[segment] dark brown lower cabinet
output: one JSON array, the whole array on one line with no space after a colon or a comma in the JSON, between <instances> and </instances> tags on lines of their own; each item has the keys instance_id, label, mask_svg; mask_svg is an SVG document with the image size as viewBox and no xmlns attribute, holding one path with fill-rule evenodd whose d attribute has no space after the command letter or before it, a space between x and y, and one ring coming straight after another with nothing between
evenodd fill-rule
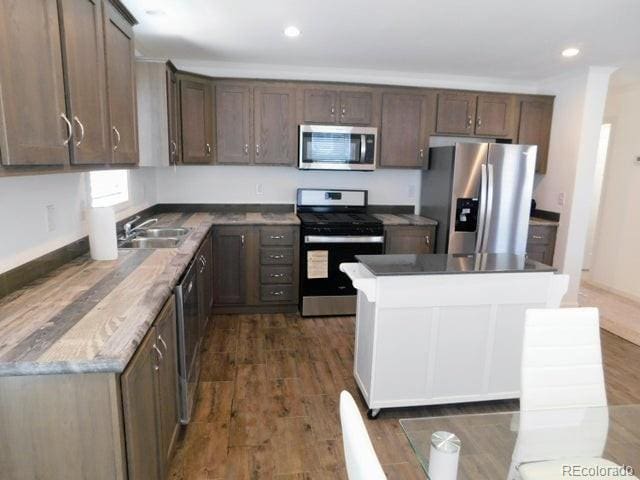
<instances>
[{"instance_id":1,"label":"dark brown lower cabinet","mask_svg":"<svg viewBox=\"0 0 640 480\"><path fill-rule=\"evenodd\" d=\"M204 335L213 305L213 269L212 246L212 236L210 232L206 236L196 254L196 259L198 271L198 280L199 296L200 336Z\"/></svg>"},{"instance_id":2,"label":"dark brown lower cabinet","mask_svg":"<svg viewBox=\"0 0 640 480\"><path fill-rule=\"evenodd\" d=\"M527 256L536 261L549 265L553 264L557 231L557 226L552 224L547 225L531 225L529 228L527 246Z\"/></svg>"},{"instance_id":3,"label":"dark brown lower cabinet","mask_svg":"<svg viewBox=\"0 0 640 480\"><path fill-rule=\"evenodd\" d=\"M387 226L385 229L385 254L422 254L433 253L436 229L436 226Z\"/></svg>"},{"instance_id":4,"label":"dark brown lower cabinet","mask_svg":"<svg viewBox=\"0 0 640 480\"><path fill-rule=\"evenodd\" d=\"M248 311L272 311L280 308L284 311L293 310L298 301L299 226L245 226L241 227L213 226L214 275L214 311L219 312Z\"/></svg>"},{"instance_id":5,"label":"dark brown lower cabinet","mask_svg":"<svg viewBox=\"0 0 640 480\"><path fill-rule=\"evenodd\" d=\"M151 480L165 478L168 465L179 429L177 379L177 341L176 334L175 301L173 295L162 310L154 325L149 331L121 377L123 412L128 474L129 479Z\"/></svg>"}]
</instances>

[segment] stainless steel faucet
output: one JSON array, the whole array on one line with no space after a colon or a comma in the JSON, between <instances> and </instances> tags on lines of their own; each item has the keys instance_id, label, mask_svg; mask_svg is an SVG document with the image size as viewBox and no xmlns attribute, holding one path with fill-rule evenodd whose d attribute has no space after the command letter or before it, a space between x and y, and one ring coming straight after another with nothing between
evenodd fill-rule
<instances>
[{"instance_id":1,"label":"stainless steel faucet","mask_svg":"<svg viewBox=\"0 0 640 480\"><path fill-rule=\"evenodd\" d=\"M124 225L124 239L127 239L131 237L135 231L142 229L146 226L157 223L158 219L156 218L149 219L138 225L134 226L135 222L137 222L140 218L140 216L136 216L131 220Z\"/></svg>"}]
</instances>

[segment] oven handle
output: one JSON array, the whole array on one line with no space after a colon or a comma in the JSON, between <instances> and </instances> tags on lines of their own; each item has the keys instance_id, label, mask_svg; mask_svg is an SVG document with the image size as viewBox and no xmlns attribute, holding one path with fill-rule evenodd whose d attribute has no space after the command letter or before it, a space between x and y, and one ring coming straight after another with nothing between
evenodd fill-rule
<instances>
[{"instance_id":1,"label":"oven handle","mask_svg":"<svg viewBox=\"0 0 640 480\"><path fill-rule=\"evenodd\" d=\"M344 244L353 243L384 243L384 236L322 236L308 235L304 237L304 243L340 243Z\"/></svg>"}]
</instances>

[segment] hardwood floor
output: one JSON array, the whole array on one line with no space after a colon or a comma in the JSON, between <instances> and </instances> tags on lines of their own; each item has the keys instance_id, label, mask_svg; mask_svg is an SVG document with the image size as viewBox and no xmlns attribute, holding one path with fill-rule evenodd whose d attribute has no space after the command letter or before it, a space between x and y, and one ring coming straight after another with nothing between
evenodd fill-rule
<instances>
[{"instance_id":1,"label":"hardwood floor","mask_svg":"<svg viewBox=\"0 0 640 480\"><path fill-rule=\"evenodd\" d=\"M226 315L213 317L203 345L201 379L193 420L183 431L171 468L171 479L345 479L338 405L339 392L344 389L351 392L364 414L366 409L352 377L354 317L302 318L295 314L274 314L270 315ZM505 411L519 408L516 401L384 410L375 421L365 420L376 452L389 479L425 479L398 422L399 418ZM602 338L608 398L611 404L640 403L640 348L603 330Z\"/></svg>"}]
</instances>

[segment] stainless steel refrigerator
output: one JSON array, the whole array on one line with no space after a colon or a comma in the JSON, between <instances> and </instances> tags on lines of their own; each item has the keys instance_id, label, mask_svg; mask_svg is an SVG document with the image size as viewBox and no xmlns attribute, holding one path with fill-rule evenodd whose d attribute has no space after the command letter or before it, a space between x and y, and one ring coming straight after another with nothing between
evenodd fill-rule
<instances>
[{"instance_id":1,"label":"stainless steel refrigerator","mask_svg":"<svg viewBox=\"0 0 640 480\"><path fill-rule=\"evenodd\" d=\"M435 249L436 253L506 253L525 254L526 248L537 146L488 143L458 143L450 147L435 147L430 149L428 167L422 171L421 188L421 214L438 221Z\"/></svg>"}]
</instances>

